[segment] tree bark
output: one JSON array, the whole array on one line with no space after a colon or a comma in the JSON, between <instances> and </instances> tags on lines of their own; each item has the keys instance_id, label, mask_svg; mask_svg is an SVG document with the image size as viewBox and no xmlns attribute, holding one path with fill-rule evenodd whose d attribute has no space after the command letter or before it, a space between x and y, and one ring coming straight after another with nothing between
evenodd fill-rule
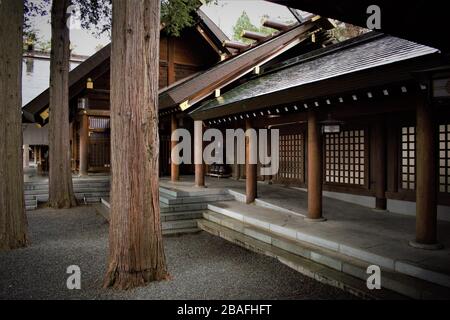
<instances>
[{"instance_id":1,"label":"tree bark","mask_svg":"<svg viewBox=\"0 0 450 320\"><path fill-rule=\"evenodd\" d=\"M159 202L159 172L158 101L159 41L160 1L150 0L113 0L113 13L111 75L112 170L111 213L109 247L109 261L104 286L125 289L144 285L149 282L167 279L168 275L162 237Z\"/></svg>"},{"instance_id":2,"label":"tree bark","mask_svg":"<svg viewBox=\"0 0 450 320\"><path fill-rule=\"evenodd\" d=\"M0 250L8 250L27 246L27 220L25 212L23 176L23 164L21 112L22 101L21 97L22 89L22 36L23 14L23 2L15 0L1 0L0 5L0 33L1 37L0 46L0 113L4 119L0 129L0 158L2 162L0 166Z\"/></svg>"},{"instance_id":3,"label":"tree bark","mask_svg":"<svg viewBox=\"0 0 450 320\"><path fill-rule=\"evenodd\" d=\"M50 78L50 107L49 130L49 206L53 208L69 208L77 205L73 190L71 166L70 143L69 104L69 86L68 82L69 74L70 43L69 34L69 30L67 26L67 10L72 1L69 0L52 1L51 25L52 33L51 47Z\"/></svg>"}]
</instances>

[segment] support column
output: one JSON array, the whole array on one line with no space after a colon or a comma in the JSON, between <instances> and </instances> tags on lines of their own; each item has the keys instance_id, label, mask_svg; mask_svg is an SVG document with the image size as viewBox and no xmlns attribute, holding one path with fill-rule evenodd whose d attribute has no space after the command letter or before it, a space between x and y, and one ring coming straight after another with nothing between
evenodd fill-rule
<instances>
[{"instance_id":1,"label":"support column","mask_svg":"<svg viewBox=\"0 0 450 320\"><path fill-rule=\"evenodd\" d=\"M248 204L254 202L257 196L257 164L251 164L251 155L252 153L256 154L257 150L257 141L252 140L256 137L250 135L246 136L246 203ZM246 131L252 129L251 121L246 119Z\"/></svg>"},{"instance_id":2,"label":"support column","mask_svg":"<svg viewBox=\"0 0 450 320\"><path fill-rule=\"evenodd\" d=\"M374 165L375 183L376 210L386 210L387 205L386 196L386 187L387 181L386 172L387 168L386 149L386 129L384 124L385 120L383 116L379 116L376 121L374 128L375 138L375 161Z\"/></svg>"},{"instance_id":3,"label":"support column","mask_svg":"<svg viewBox=\"0 0 450 320\"><path fill-rule=\"evenodd\" d=\"M83 114L81 118L80 141L80 152L79 174L82 176L87 176L88 174L88 154L89 132L89 119L87 114Z\"/></svg>"},{"instance_id":4,"label":"support column","mask_svg":"<svg viewBox=\"0 0 450 320\"><path fill-rule=\"evenodd\" d=\"M171 163L171 181L174 182L179 181L179 165L175 164L172 160ZM173 134L178 128L177 118L176 118L175 114L172 114L171 117L171 133ZM172 150L176 147L178 142L176 141L171 141L171 150Z\"/></svg>"},{"instance_id":5,"label":"support column","mask_svg":"<svg viewBox=\"0 0 450 320\"><path fill-rule=\"evenodd\" d=\"M37 154L38 147L37 146L33 146L33 159L35 164L37 165L38 161Z\"/></svg>"},{"instance_id":6,"label":"support column","mask_svg":"<svg viewBox=\"0 0 450 320\"><path fill-rule=\"evenodd\" d=\"M29 168L29 145L24 145L23 148L23 167L25 168Z\"/></svg>"},{"instance_id":7,"label":"support column","mask_svg":"<svg viewBox=\"0 0 450 320\"><path fill-rule=\"evenodd\" d=\"M435 125L432 105L428 104L425 98L418 99L416 109L416 240L410 242L411 246L418 248L431 250L443 247L437 243L437 209L436 166L436 134L437 134Z\"/></svg>"},{"instance_id":8,"label":"support column","mask_svg":"<svg viewBox=\"0 0 450 320\"><path fill-rule=\"evenodd\" d=\"M321 134L320 126L318 122L317 111L309 111L308 114L308 214L305 220L308 221L315 222L326 221L322 216L322 157Z\"/></svg>"},{"instance_id":9,"label":"support column","mask_svg":"<svg viewBox=\"0 0 450 320\"><path fill-rule=\"evenodd\" d=\"M195 173L195 187L205 187L205 166L203 160L203 121L194 121L194 151Z\"/></svg>"}]
</instances>

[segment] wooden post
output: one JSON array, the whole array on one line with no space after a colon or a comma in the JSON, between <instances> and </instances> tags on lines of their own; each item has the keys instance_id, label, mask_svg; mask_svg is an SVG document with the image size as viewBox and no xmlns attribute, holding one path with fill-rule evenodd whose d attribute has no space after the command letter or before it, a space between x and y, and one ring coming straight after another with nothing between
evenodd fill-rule
<instances>
[{"instance_id":1,"label":"wooden post","mask_svg":"<svg viewBox=\"0 0 450 320\"><path fill-rule=\"evenodd\" d=\"M29 168L29 145L24 145L23 148L23 167L25 168Z\"/></svg>"},{"instance_id":2,"label":"wooden post","mask_svg":"<svg viewBox=\"0 0 450 320\"><path fill-rule=\"evenodd\" d=\"M257 141L253 141L253 137L251 135L247 136L246 134L246 203L248 204L254 202L257 196L257 164L251 164L250 161L252 153L256 151L257 147ZM246 119L246 130L252 129L251 121Z\"/></svg>"},{"instance_id":3,"label":"wooden post","mask_svg":"<svg viewBox=\"0 0 450 320\"><path fill-rule=\"evenodd\" d=\"M33 159L35 164L37 165L38 161L37 154L38 147L37 146L33 146Z\"/></svg>"},{"instance_id":4,"label":"wooden post","mask_svg":"<svg viewBox=\"0 0 450 320\"><path fill-rule=\"evenodd\" d=\"M194 149L195 171L195 187L205 187L205 166L203 160L203 121L194 121Z\"/></svg>"},{"instance_id":5,"label":"wooden post","mask_svg":"<svg viewBox=\"0 0 450 320\"><path fill-rule=\"evenodd\" d=\"M442 248L437 242L437 203L436 170L436 128L433 113L433 107L427 103L424 98L418 99L416 109L416 184L416 240L410 242L411 246L418 248L431 250Z\"/></svg>"},{"instance_id":6,"label":"wooden post","mask_svg":"<svg viewBox=\"0 0 450 320\"><path fill-rule=\"evenodd\" d=\"M87 114L83 114L81 118L80 141L80 159L79 172L81 176L87 176L88 174L88 151L89 145L88 147L89 141L89 118Z\"/></svg>"},{"instance_id":7,"label":"wooden post","mask_svg":"<svg viewBox=\"0 0 450 320\"><path fill-rule=\"evenodd\" d=\"M326 220L322 216L322 155L321 136L321 132L317 117L317 111L308 111L308 213L306 221L310 221L317 222Z\"/></svg>"},{"instance_id":8,"label":"wooden post","mask_svg":"<svg viewBox=\"0 0 450 320\"><path fill-rule=\"evenodd\" d=\"M171 161L171 181L174 182L179 181L179 165L178 165ZM171 116L171 132L172 134L176 131L178 127L177 119L174 113ZM171 150L173 150L177 145L177 141L171 141Z\"/></svg>"},{"instance_id":9,"label":"wooden post","mask_svg":"<svg viewBox=\"0 0 450 320\"><path fill-rule=\"evenodd\" d=\"M376 208L378 210L386 210L387 203L386 198L386 172L387 168L386 155L386 134L384 122L385 120L381 115L376 119L376 123L374 127L375 139L375 164L374 162L375 186Z\"/></svg>"}]
</instances>

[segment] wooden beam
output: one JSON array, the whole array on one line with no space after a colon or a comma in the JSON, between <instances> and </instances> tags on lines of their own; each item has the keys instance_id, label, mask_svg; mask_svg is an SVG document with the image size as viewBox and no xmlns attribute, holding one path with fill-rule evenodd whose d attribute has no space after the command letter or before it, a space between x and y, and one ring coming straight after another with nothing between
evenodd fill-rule
<instances>
[{"instance_id":1,"label":"wooden beam","mask_svg":"<svg viewBox=\"0 0 450 320\"><path fill-rule=\"evenodd\" d=\"M294 25L295 24L291 25L275 20L271 19L267 18L269 19L265 19L262 24L263 24L264 27L275 29L281 31L286 31L294 26Z\"/></svg>"},{"instance_id":2,"label":"wooden beam","mask_svg":"<svg viewBox=\"0 0 450 320\"><path fill-rule=\"evenodd\" d=\"M236 41L225 40L223 43L223 47L236 49L242 51L248 49L251 45Z\"/></svg>"},{"instance_id":3,"label":"wooden beam","mask_svg":"<svg viewBox=\"0 0 450 320\"><path fill-rule=\"evenodd\" d=\"M241 37L257 41L263 41L270 37L270 35L264 34L263 33L250 31L244 30L241 35Z\"/></svg>"}]
</instances>

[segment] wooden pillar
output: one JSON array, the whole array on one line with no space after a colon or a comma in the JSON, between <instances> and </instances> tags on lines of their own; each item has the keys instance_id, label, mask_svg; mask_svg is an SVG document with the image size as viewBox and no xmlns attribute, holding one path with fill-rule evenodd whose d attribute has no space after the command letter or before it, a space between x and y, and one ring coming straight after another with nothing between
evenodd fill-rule
<instances>
[{"instance_id":1,"label":"wooden pillar","mask_svg":"<svg viewBox=\"0 0 450 320\"><path fill-rule=\"evenodd\" d=\"M23 167L25 168L29 168L29 145L24 145L23 148Z\"/></svg>"},{"instance_id":2,"label":"wooden pillar","mask_svg":"<svg viewBox=\"0 0 450 320\"><path fill-rule=\"evenodd\" d=\"M442 247L437 242L437 210L436 163L437 159L436 146L437 135L433 112L433 107L424 99L418 99L416 109L416 205L416 240L409 243L414 247L424 249L438 249Z\"/></svg>"},{"instance_id":3,"label":"wooden pillar","mask_svg":"<svg viewBox=\"0 0 450 320\"><path fill-rule=\"evenodd\" d=\"M253 141L254 137L246 135L246 201L248 204L254 202L257 196L257 164L251 164L250 161L252 153L257 151L257 141ZM252 129L251 121L246 119L246 130Z\"/></svg>"},{"instance_id":4,"label":"wooden pillar","mask_svg":"<svg viewBox=\"0 0 450 320\"><path fill-rule=\"evenodd\" d=\"M89 131L89 118L87 114L83 114L81 118L80 138L80 142L79 151L80 155L79 174L82 176L87 176L88 174L88 165Z\"/></svg>"},{"instance_id":5,"label":"wooden pillar","mask_svg":"<svg viewBox=\"0 0 450 320\"><path fill-rule=\"evenodd\" d=\"M35 164L37 165L38 161L38 157L37 159L38 153L37 155L38 151L37 153L38 148L37 146L33 146L33 159Z\"/></svg>"},{"instance_id":6,"label":"wooden pillar","mask_svg":"<svg viewBox=\"0 0 450 320\"><path fill-rule=\"evenodd\" d=\"M316 222L325 220L322 216L322 157L321 134L320 126L318 122L318 116L316 111L309 110L308 115L308 214L306 220Z\"/></svg>"},{"instance_id":7,"label":"wooden pillar","mask_svg":"<svg viewBox=\"0 0 450 320\"><path fill-rule=\"evenodd\" d=\"M387 203L386 198L386 188L387 180L386 173L387 167L386 150L387 146L386 141L386 129L384 124L385 120L383 116L379 116L376 120L374 127L375 141L374 150L375 148L375 163L373 164L375 180L375 186L376 208L378 210L386 210Z\"/></svg>"},{"instance_id":8,"label":"wooden pillar","mask_svg":"<svg viewBox=\"0 0 450 320\"><path fill-rule=\"evenodd\" d=\"M171 163L171 181L174 182L179 181L179 165L175 164L172 160ZM177 118L176 118L175 114L172 114L171 117L171 133L173 134L178 128ZM178 142L176 141L171 141L171 150L172 150L176 147Z\"/></svg>"},{"instance_id":9,"label":"wooden pillar","mask_svg":"<svg viewBox=\"0 0 450 320\"><path fill-rule=\"evenodd\" d=\"M205 166L203 160L203 121L194 121L194 150L195 172L195 187L205 187Z\"/></svg>"},{"instance_id":10,"label":"wooden pillar","mask_svg":"<svg viewBox=\"0 0 450 320\"><path fill-rule=\"evenodd\" d=\"M238 160L239 160L238 154L239 150L239 146L240 147L238 142L234 142L233 145L234 151L234 155L233 174L233 179L238 180L239 180L241 176L240 167L241 165ZM235 130L237 130L239 126L235 126Z\"/></svg>"}]
</instances>

